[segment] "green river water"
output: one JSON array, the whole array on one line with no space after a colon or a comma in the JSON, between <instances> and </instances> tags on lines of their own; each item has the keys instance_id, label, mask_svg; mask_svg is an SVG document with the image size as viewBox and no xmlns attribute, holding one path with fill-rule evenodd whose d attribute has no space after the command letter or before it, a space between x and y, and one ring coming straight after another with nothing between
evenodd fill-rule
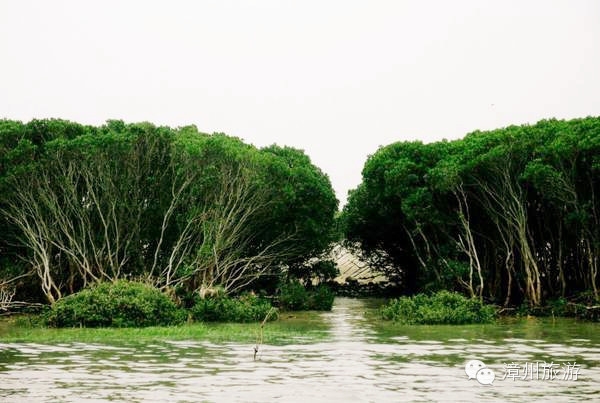
<instances>
[{"instance_id":1,"label":"green river water","mask_svg":"<svg viewBox=\"0 0 600 403\"><path fill-rule=\"evenodd\" d=\"M319 327L318 334L290 338L276 345L262 344L257 360L253 360L253 344L235 343L213 343L195 340L149 341L124 340L110 343L85 343L75 342L51 344L4 342L0 331L0 402L73 401L282 401L288 402L339 401L370 401L377 402L400 401L547 401L600 400L600 324L580 322L568 319L506 319L493 325L443 326L401 326L382 321L374 314L378 301L337 298L332 311L318 314ZM492 385L483 385L465 375L465 364L470 360L481 360L496 374ZM577 380L567 376L567 363L574 364ZM556 364L554 373L544 373L543 363ZM518 377L507 369L512 362L519 366ZM537 364L537 371L525 370Z\"/></svg>"}]
</instances>

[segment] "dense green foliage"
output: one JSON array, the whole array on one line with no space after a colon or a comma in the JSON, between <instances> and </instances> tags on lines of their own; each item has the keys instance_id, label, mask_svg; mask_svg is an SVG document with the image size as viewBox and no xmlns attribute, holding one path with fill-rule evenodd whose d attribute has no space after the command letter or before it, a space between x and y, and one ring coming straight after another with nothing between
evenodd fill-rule
<instances>
[{"instance_id":1,"label":"dense green foliage","mask_svg":"<svg viewBox=\"0 0 600 403\"><path fill-rule=\"evenodd\" d=\"M456 324L489 323L494 321L496 313L494 306L483 304L479 299L473 298L465 298L462 294L445 291L440 291L432 295L418 294L411 296L405 296L392 300L380 310L384 319L396 321L405 324Z\"/></svg>"},{"instance_id":2,"label":"dense green foliage","mask_svg":"<svg viewBox=\"0 0 600 403\"><path fill-rule=\"evenodd\" d=\"M251 322L258 322L264 320L269 312L274 309L269 301L248 293L235 298L224 296L219 296L211 298L198 299L195 304L190 310L193 318L198 321L209 322L236 322L240 323ZM269 314L267 320L276 320L278 315L274 313Z\"/></svg>"},{"instance_id":3,"label":"dense green foliage","mask_svg":"<svg viewBox=\"0 0 600 403\"><path fill-rule=\"evenodd\" d=\"M208 322L261 322L272 309L267 320L277 320L277 311L270 302L251 293L246 293L234 298L222 293L214 296L204 298L196 297L195 302L187 311L178 307L168 296L154 287L140 283L120 280L114 283L110 282L99 283L63 298L53 304L48 312L43 315L45 323L53 327L133 327L160 326L180 324L190 315L195 321Z\"/></svg>"},{"instance_id":4,"label":"dense green foliage","mask_svg":"<svg viewBox=\"0 0 600 403\"><path fill-rule=\"evenodd\" d=\"M303 284L298 281L291 281L280 286L279 303L281 307L287 310L308 310L308 292Z\"/></svg>"},{"instance_id":5,"label":"dense green foliage","mask_svg":"<svg viewBox=\"0 0 600 403\"><path fill-rule=\"evenodd\" d=\"M184 311L180 310L170 298L153 287L140 283L130 282L121 280L114 283L106 282L95 285L68 296L53 304L50 310L46 315L46 320L49 326L61 327L139 327L177 324L183 322L186 316Z\"/></svg>"},{"instance_id":6,"label":"dense green foliage","mask_svg":"<svg viewBox=\"0 0 600 403\"><path fill-rule=\"evenodd\" d=\"M361 252L371 263L392 278L399 279L406 293L444 289L459 291L503 305L541 306L547 301L588 291L598 298L598 276L600 249L600 204L596 196L600 194L600 117L566 121L546 120L533 125L513 126L487 132L474 132L459 140L424 144L420 142L400 142L383 147L368 159L362 172L363 182L351 192L342 219L349 246Z\"/></svg>"},{"instance_id":7,"label":"dense green foliage","mask_svg":"<svg viewBox=\"0 0 600 403\"><path fill-rule=\"evenodd\" d=\"M530 306L525 303L516 308L514 312L509 312L519 316L552 317L571 317L591 321L600 321L600 309L594 296L590 293L583 293L573 297L570 301L562 297L549 301L543 306Z\"/></svg>"},{"instance_id":8,"label":"dense green foliage","mask_svg":"<svg viewBox=\"0 0 600 403\"><path fill-rule=\"evenodd\" d=\"M331 289L327 286L323 284L320 284L310 291L309 298L309 305L310 309L315 310L328 311L332 309L333 304L335 295Z\"/></svg>"},{"instance_id":9,"label":"dense green foliage","mask_svg":"<svg viewBox=\"0 0 600 403\"><path fill-rule=\"evenodd\" d=\"M288 278L300 280L303 284L312 284L313 282L324 283L332 281L335 277L339 275L339 271L336 262L330 259L321 259L309 262L299 265L295 265L289 268L288 273Z\"/></svg>"},{"instance_id":10,"label":"dense green foliage","mask_svg":"<svg viewBox=\"0 0 600 403\"><path fill-rule=\"evenodd\" d=\"M148 123L126 124L121 121L109 121L101 127L86 126L62 120L34 120L26 124L4 119L0 124L0 287L16 289L16 299L53 302L98 281L139 278L164 290L173 288L192 293L221 286L230 294L249 288L262 275L279 276L289 267L301 266L326 251L335 236L334 215L337 209L337 201L328 178L298 149L275 146L259 149L223 134L205 135L192 126L176 128L158 127Z\"/></svg>"},{"instance_id":11,"label":"dense green foliage","mask_svg":"<svg viewBox=\"0 0 600 403\"><path fill-rule=\"evenodd\" d=\"M306 288L303 284L296 280L292 280L280 286L279 303L283 309L292 311L311 310L331 310L335 296L329 287L323 284L314 287Z\"/></svg>"}]
</instances>

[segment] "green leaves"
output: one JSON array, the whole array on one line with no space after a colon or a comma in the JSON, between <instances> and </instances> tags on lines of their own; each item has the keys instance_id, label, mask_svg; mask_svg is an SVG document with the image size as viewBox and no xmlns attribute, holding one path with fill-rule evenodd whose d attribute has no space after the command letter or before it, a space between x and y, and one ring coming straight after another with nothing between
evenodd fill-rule
<instances>
[{"instance_id":1,"label":"green leaves","mask_svg":"<svg viewBox=\"0 0 600 403\"><path fill-rule=\"evenodd\" d=\"M460 294L446 291L441 291L432 295L418 294L411 297L401 297L391 301L381 309L381 313L384 319L391 320L404 324L460 324L483 323L492 323L495 319L496 311L493 306L484 304L479 300L474 298L468 299Z\"/></svg>"},{"instance_id":2,"label":"green leaves","mask_svg":"<svg viewBox=\"0 0 600 403\"><path fill-rule=\"evenodd\" d=\"M112 120L99 127L84 126L61 120L36 120L26 123L2 120L0 127L0 211L15 216L0 215L0 251L12 261L25 260L29 271L41 259L46 261L44 282L56 284L55 296L67 295L88 281L99 278L119 278L123 276L161 276L167 271L189 281L189 286L194 287L193 277L226 259L232 273L240 273L240 266L245 265L258 272L266 268L274 272L287 265L301 263L325 251L336 236L334 215L337 209L337 201L328 178L302 151L287 147L272 146L261 150L238 139L221 133L210 134L200 133L194 125L178 128L158 127L146 122L133 124ZM38 228L23 237L27 225ZM266 256L276 256L275 261L266 263ZM236 239L228 243L225 233ZM244 270L243 282L251 275Z\"/></svg>"},{"instance_id":3,"label":"green leaves","mask_svg":"<svg viewBox=\"0 0 600 403\"><path fill-rule=\"evenodd\" d=\"M259 322L264 319L272 308L271 303L267 300L258 297L252 294L244 294L236 298L223 296L201 299L197 299L196 303L190 310L192 317L196 320L206 322ZM271 315L267 318L270 321L277 319L277 314Z\"/></svg>"},{"instance_id":4,"label":"green leaves","mask_svg":"<svg viewBox=\"0 0 600 403\"><path fill-rule=\"evenodd\" d=\"M52 305L51 309L46 315L46 321L50 327L138 327L180 324L186 317L168 297L155 288L141 283L119 281L114 283L109 282L101 283L64 298Z\"/></svg>"},{"instance_id":5,"label":"green leaves","mask_svg":"<svg viewBox=\"0 0 600 403\"><path fill-rule=\"evenodd\" d=\"M292 280L284 283L280 286L279 301L282 308L291 311L314 310L331 310L335 294L326 285L322 284L313 288L307 288L297 280Z\"/></svg>"},{"instance_id":6,"label":"green leaves","mask_svg":"<svg viewBox=\"0 0 600 403\"><path fill-rule=\"evenodd\" d=\"M341 218L349 246L360 250L373 266L400 280L407 291L447 288L475 293L478 286L469 279L480 267L489 298L499 302L518 301L527 285L538 294L596 289L598 266L596 257L600 252L600 205L598 199L600 192L600 117L566 121L546 120L533 125L512 126L487 132L475 131L458 140L424 144L420 142L397 142L381 148L364 164L362 183L351 192ZM531 276L539 276L543 284L532 286Z\"/></svg>"}]
</instances>

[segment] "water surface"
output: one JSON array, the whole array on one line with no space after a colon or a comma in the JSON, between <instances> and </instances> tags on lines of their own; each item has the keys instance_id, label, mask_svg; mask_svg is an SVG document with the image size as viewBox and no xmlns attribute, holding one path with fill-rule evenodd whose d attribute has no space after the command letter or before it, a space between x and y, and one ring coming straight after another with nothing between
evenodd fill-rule
<instances>
[{"instance_id":1,"label":"water surface","mask_svg":"<svg viewBox=\"0 0 600 403\"><path fill-rule=\"evenodd\" d=\"M252 344L228 343L217 344L200 341L164 341L138 342L131 340L108 344L64 343L50 345L33 343L3 343L0 332L0 402L105 400L128 401L376 401L434 400L455 401L511 401L600 399L600 325L565 319L549 320L530 319L508 320L492 325L446 326L400 326L380 321L373 311L378 301L337 298L333 310L317 317L327 334L313 342L292 337L280 345L263 345L255 362ZM577 381L562 380L562 374L555 380L503 380L505 363L568 362L581 365ZM493 385L484 386L466 376L463 365L472 358L484 361L497 375Z\"/></svg>"}]
</instances>

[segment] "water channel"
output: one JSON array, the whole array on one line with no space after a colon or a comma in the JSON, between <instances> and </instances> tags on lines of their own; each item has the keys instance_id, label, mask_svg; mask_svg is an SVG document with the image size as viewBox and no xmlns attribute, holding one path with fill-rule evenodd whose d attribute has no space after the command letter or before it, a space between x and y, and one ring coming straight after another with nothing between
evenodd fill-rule
<instances>
[{"instance_id":1,"label":"water channel","mask_svg":"<svg viewBox=\"0 0 600 403\"><path fill-rule=\"evenodd\" d=\"M507 319L493 325L444 326L400 326L382 322L374 312L378 301L337 298L332 311L319 314L318 320L325 324L322 337L310 342L295 337L280 345L262 345L256 361L251 344L227 343L217 344L200 341L137 342L131 339L109 344L63 343L51 345L32 343L4 343L0 332L0 402L61 401L290 401L306 402L321 401L368 401L379 402L412 400L423 401L533 401L538 399L563 401L577 399L600 400L600 325L565 319ZM496 374L492 385L482 385L475 379L469 380L464 370L466 361L480 359ZM558 364L552 380L542 373L542 362ZM519 378L505 377L509 363L520 365ZM576 364L577 379L565 379L567 363ZM524 373L524 369L538 361L539 372L535 377Z\"/></svg>"}]
</instances>

